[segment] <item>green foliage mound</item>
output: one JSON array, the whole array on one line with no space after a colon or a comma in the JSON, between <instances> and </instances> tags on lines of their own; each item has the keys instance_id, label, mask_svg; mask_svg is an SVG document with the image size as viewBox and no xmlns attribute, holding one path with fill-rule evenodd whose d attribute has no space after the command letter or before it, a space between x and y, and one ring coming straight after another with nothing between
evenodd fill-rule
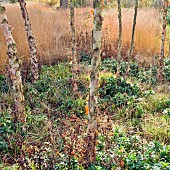
<instances>
[{"instance_id":1,"label":"green foliage mound","mask_svg":"<svg viewBox=\"0 0 170 170\"><path fill-rule=\"evenodd\" d=\"M0 153L5 153L9 151L9 146L10 148L8 141L8 136L12 135L12 134L14 131L14 124L12 120L11 116L6 113L2 114L1 112L0 115Z\"/></svg>"},{"instance_id":2,"label":"green foliage mound","mask_svg":"<svg viewBox=\"0 0 170 170\"><path fill-rule=\"evenodd\" d=\"M0 95L2 95L2 93L6 93L8 90L9 89L7 85L5 76L0 75Z\"/></svg>"},{"instance_id":3,"label":"green foliage mound","mask_svg":"<svg viewBox=\"0 0 170 170\"><path fill-rule=\"evenodd\" d=\"M113 132L112 135L106 136L102 134L101 133L98 137L98 149L96 158L98 163L101 167L108 167L105 169L108 169L115 168L119 166L123 169L133 170L137 170L154 169L169 169L170 167L170 148L169 146L165 146L160 143L156 141L151 141L147 143L144 139L137 135L133 135L129 136L126 135L116 128ZM108 165L107 161L111 163Z\"/></svg>"},{"instance_id":4,"label":"green foliage mound","mask_svg":"<svg viewBox=\"0 0 170 170\"><path fill-rule=\"evenodd\" d=\"M153 66L155 67L141 68L139 68L138 64L134 62L130 63L130 69L129 76L134 78L138 80L139 82L144 83L148 83L154 85L157 83L157 67ZM116 60L114 59L106 59L103 61L102 62L100 70L103 71L111 72L111 73L115 74L117 70L117 66L118 64ZM166 81L170 81L170 59L165 59L164 62L164 76ZM125 62L121 62L121 66L120 73L121 76L125 75L126 71L126 67L127 63Z\"/></svg>"},{"instance_id":5,"label":"green foliage mound","mask_svg":"<svg viewBox=\"0 0 170 170\"><path fill-rule=\"evenodd\" d=\"M113 59L105 59L104 61L103 59L100 70L103 71L108 71L113 73L114 74L115 74L117 70L117 66L118 64L117 60ZM130 64L130 71L129 75L132 76L136 76L139 72L139 67L137 63L133 62ZM121 64L120 75L124 75L126 73L126 69L127 63L125 62L121 62Z\"/></svg>"},{"instance_id":6,"label":"green foliage mound","mask_svg":"<svg viewBox=\"0 0 170 170\"><path fill-rule=\"evenodd\" d=\"M56 113L58 114L69 115L73 113L79 116L83 115L84 113L84 107L86 103L86 101L82 98L76 98L76 96L74 92L73 93L72 83L72 79L71 66L66 64L59 64L56 66L51 67L43 66L42 68L40 78L36 83L32 84L28 83L25 90L26 92L25 94L27 102L27 106L30 108L35 110L35 111L39 110L40 113L46 113L50 112L50 114L56 115Z\"/></svg>"},{"instance_id":7,"label":"green foliage mound","mask_svg":"<svg viewBox=\"0 0 170 170\"><path fill-rule=\"evenodd\" d=\"M164 68L165 76L166 80L170 82L170 59L165 59L164 64L165 65Z\"/></svg>"},{"instance_id":8,"label":"green foliage mound","mask_svg":"<svg viewBox=\"0 0 170 170\"><path fill-rule=\"evenodd\" d=\"M102 99L107 100L111 100L115 105L119 107L122 106L126 106L130 100L136 99L137 98L141 95L141 91L139 87L135 84L132 84L126 81L122 78L114 78L112 75L111 77L101 78L101 85L99 89L100 97Z\"/></svg>"}]
</instances>

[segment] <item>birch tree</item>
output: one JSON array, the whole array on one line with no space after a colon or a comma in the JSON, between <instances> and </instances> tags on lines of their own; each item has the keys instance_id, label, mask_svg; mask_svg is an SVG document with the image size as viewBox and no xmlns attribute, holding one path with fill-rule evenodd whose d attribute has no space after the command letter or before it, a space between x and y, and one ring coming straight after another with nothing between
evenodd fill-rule
<instances>
[{"instance_id":1,"label":"birch tree","mask_svg":"<svg viewBox=\"0 0 170 170\"><path fill-rule=\"evenodd\" d=\"M118 13L119 27L119 31L118 46L118 59L117 74L118 78L120 76L120 72L121 66L120 64L122 59L121 53L122 45L122 21L121 6L121 0L117 0L118 6Z\"/></svg>"},{"instance_id":2,"label":"birch tree","mask_svg":"<svg viewBox=\"0 0 170 170\"><path fill-rule=\"evenodd\" d=\"M25 0L19 0L20 7L22 12L22 16L24 20L25 24L25 28L27 35L28 42L29 46L30 55L31 67L32 76L33 76L32 80L34 83L37 79L38 81L39 75L38 61L37 58L37 51L36 47L35 38L34 38L32 30L30 21L27 10L26 5L26 4Z\"/></svg>"},{"instance_id":3,"label":"birch tree","mask_svg":"<svg viewBox=\"0 0 170 170\"><path fill-rule=\"evenodd\" d=\"M132 60L132 56L134 47L134 43L135 31L137 18L138 10L138 0L135 0L135 10L133 24L132 33L131 40L130 49L128 57L128 61L126 69L125 77L126 79L128 75L130 70L130 64Z\"/></svg>"},{"instance_id":4,"label":"birch tree","mask_svg":"<svg viewBox=\"0 0 170 170\"><path fill-rule=\"evenodd\" d=\"M12 84L12 90L14 102L14 116L15 120L20 121L18 122L24 123L26 118L25 109L25 99L23 93L23 88L21 74L21 68L17 50L16 44L13 38L12 32L12 26L9 25L8 22L5 12L6 12L5 6L4 8L0 3L0 17L1 27L5 37L7 45L8 50L7 53L9 61L10 72L10 76Z\"/></svg>"},{"instance_id":5,"label":"birch tree","mask_svg":"<svg viewBox=\"0 0 170 170\"><path fill-rule=\"evenodd\" d=\"M91 63L90 82L90 88L89 105L89 109L88 120L89 118L88 124L88 128L87 143L88 141L86 155L88 163L92 163L95 159L95 149L97 133L96 134L97 128L97 116L98 108L97 110L98 94L98 89L99 81L98 83L99 75L99 66L101 59L101 51L102 31L102 0L95 0L93 1L94 15L93 25L92 38L92 44L93 42L92 49L92 59Z\"/></svg>"},{"instance_id":6,"label":"birch tree","mask_svg":"<svg viewBox=\"0 0 170 170\"><path fill-rule=\"evenodd\" d=\"M167 14L168 0L164 0L163 3L163 7L162 11L163 9L163 13L162 16L163 14L162 23L162 31L161 44L160 57L159 55L158 63L157 78L158 81L162 81L164 78L163 74L164 58L164 53L166 33L166 18Z\"/></svg>"},{"instance_id":7,"label":"birch tree","mask_svg":"<svg viewBox=\"0 0 170 170\"><path fill-rule=\"evenodd\" d=\"M73 91L77 91L77 82L76 84L77 76L76 67L77 63L76 54L76 44L75 29L75 24L74 11L74 7L73 0L70 0L70 27L71 31L72 43L72 71L73 75L72 79L73 83Z\"/></svg>"}]
</instances>

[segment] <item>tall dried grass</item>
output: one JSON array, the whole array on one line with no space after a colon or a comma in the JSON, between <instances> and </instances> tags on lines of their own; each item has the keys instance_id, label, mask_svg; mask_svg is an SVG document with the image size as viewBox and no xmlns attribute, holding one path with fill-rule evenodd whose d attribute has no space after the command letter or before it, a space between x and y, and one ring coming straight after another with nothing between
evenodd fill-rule
<instances>
[{"instance_id":1,"label":"tall dried grass","mask_svg":"<svg viewBox=\"0 0 170 170\"><path fill-rule=\"evenodd\" d=\"M36 39L39 59L41 64L47 63L51 64L59 60L67 59L70 54L70 36L69 15L69 11L60 9L54 12L52 9L45 5L37 3L28 3L27 5L30 18L32 25L33 31ZM160 31L159 14L157 10L151 9L141 9L138 14L136 31L135 38L135 54L140 53L144 56L151 56L155 55L159 53L160 39ZM9 22L14 28L13 34L16 42L19 54L23 62L28 62L29 53L24 24L18 4L14 5L6 5L7 11L7 15ZM116 57L118 30L117 10L108 10L104 11L103 34L103 55L110 55L110 57ZM85 50L89 52L91 48L91 33L93 20L93 16L90 12L91 8L80 8L76 10L76 21L77 43L77 47L79 52ZM129 49L128 47L131 37L131 32L133 20L133 9L123 9L123 47L122 54L125 56ZM2 31L0 29L0 56L1 60L0 65L0 69L4 71L4 66L7 61L6 49L6 45Z\"/></svg>"}]
</instances>

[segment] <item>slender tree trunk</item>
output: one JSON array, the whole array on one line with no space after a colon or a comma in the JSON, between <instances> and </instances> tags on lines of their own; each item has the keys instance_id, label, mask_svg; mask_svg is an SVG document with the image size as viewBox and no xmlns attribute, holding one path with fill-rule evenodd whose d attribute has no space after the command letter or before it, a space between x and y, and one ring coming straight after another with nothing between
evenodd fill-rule
<instances>
[{"instance_id":1,"label":"slender tree trunk","mask_svg":"<svg viewBox=\"0 0 170 170\"><path fill-rule=\"evenodd\" d=\"M121 53L122 45L122 21L121 6L121 0L117 0L118 6L118 13L119 27L119 31L118 46L118 59L117 74L118 78L120 76L120 72L121 66L120 64L122 59Z\"/></svg>"},{"instance_id":2,"label":"slender tree trunk","mask_svg":"<svg viewBox=\"0 0 170 170\"><path fill-rule=\"evenodd\" d=\"M88 113L89 119L88 127L87 144L87 151L86 149L87 155L86 153L87 162L90 163L94 162L95 158L95 150L97 133L97 115L98 111L97 107L98 97L98 86L99 70L99 66L101 59L101 55L102 27L102 0L94 0L93 3L94 13L93 30L92 34L93 44L93 55L91 63L90 83L90 88L89 107L89 115Z\"/></svg>"},{"instance_id":3,"label":"slender tree trunk","mask_svg":"<svg viewBox=\"0 0 170 170\"><path fill-rule=\"evenodd\" d=\"M163 7L163 13L162 28L162 36L161 41L162 41L161 45L160 56L158 62L157 78L158 81L163 81L164 77L163 74L164 58L164 49L166 34L166 21L167 11L168 1L166 0L164 0Z\"/></svg>"},{"instance_id":4,"label":"slender tree trunk","mask_svg":"<svg viewBox=\"0 0 170 170\"><path fill-rule=\"evenodd\" d=\"M12 87L14 102L14 118L18 121L22 123L24 123L26 118L25 109L25 101L23 93L22 79L21 77L20 64L17 51L16 44L13 38L11 30L12 28L13 27L9 25L7 19L5 12L5 8L0 5L0 17L1 25L6 41L8 48L8 52L7 52L9 59L9 63L11 71L10 72L11 75L10 75L12 83Z\"/></svg>"},{"instance_id":5,"label":"slender tree trunk","mask_svg":"<svg viewBox=\"0 0 170 170\"><path fill-rule=\"evenodd\" d=\"M133 23L132 34L130 48L128 59L128 61L126 69L125 77L126 79L129 74L130 68L130 64L132 60L132 56L134 47L134 41L135 31L137 18L138 8L138 0L135 0L135 8L134 19Z\"/></svg>"},{"instance_id":6,"label":"slender tree trunk","mask_svg":"<svg viewBox=\"0 0 170 170\"><path fill-rule=\"evenodd\" d=\"M77 82L76 84L77 79L77 75L76 68L77 64L76 55L76 46L75 31L75 26L74 11L74 7L73 0L70 0L70 26L71 30L72 44L72 69L73 75L72 79L73 85L73 91L76 92L77 90Z\"/></svg>"},{"instance_id":7,"label":"slender tree trunk","mask_svg":"<svg viewBox=\"0 0 170 170\"><path fill-rule=\"evenodd\" d=\"M34 83L37 79L38 81L39 75L38 61L37 56L37 50L34 36L33 35L30 21L27 10L26 5L26 4L25 0L19 0L20 7L22 12L22 16L24 20L25 24L25 29L27 34L27 38L28 40L30 53L31 67L32 76L33 76L32 80Z\"/></svg>"}]
</instances>

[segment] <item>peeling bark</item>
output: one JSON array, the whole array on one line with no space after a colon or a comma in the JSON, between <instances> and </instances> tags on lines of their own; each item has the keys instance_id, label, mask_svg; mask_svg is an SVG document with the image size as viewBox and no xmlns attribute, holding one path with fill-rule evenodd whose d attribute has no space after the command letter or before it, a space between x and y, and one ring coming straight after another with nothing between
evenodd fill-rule
<instances>
[{"instance_id":1,"label":"peeling bark","mask_svg":"<svg viewBox=\"0 0 170 170\"><path fill-rule=\"evenodd\" d=\"M86 157L88 165L89 164L93 162L94 162L96 153L95 154L96 139L97 135L96 134L98 124L97 121L97 115L98 111L97 107L98 97L98 87L99 81L98 83L99 75L99 66L101 59L101 53L102 33L102 0L94 0L93 3L94 12L93 31L92 37L93 43L93 55L91 63L90 83L90 88L89 107L89 115L88 113L89 119L88 127L87 144Z\"/></svg>"},{"instance_id":2,"label":"peeling bark","mask_svg":"<svg viewBox=\"0 0 170 170\"><path fill-rule=\"evenodd\" d=\"M132 60L132 56L134 47L134 41L135 31L137 18L138 10L138 0L136 0L135 3L135 8L134 19L133 23L132 34L130 48L128 59L127 68L126 66L125 80L129 74L130 68L130 64Z\"/></svg>"},{"instance_id":3,"label":"peeling bark","mask_svg":"<svg viewBox=\"0 0 170 170\"><path fill-rule=\"evenodd\" d=\"M1 9L5 9L4 7L0 6L0 16L1 25L6 41L8 47L8 51L7 53L9 58L10 76L12 84L12 90L14 101L14 116L15 120L20 121L18 122L24 123L26 118L25 109L25 99L23 94L23 90L21 74L20 61L19 61L17 49L16 44L13 38L11 30L12 30L12 26L9 25L7 19L6 15L4 10L2 11Z\"/></svg>"},{"instance_id":4,"label":"peeling bark","mask_svg":"<svg viewBox=\"0 0 170 170\"><path fill-rule=\"evenodd\" d=\"M32 80L34 83L37 79L38 81L39 75L38 61L37 56L37 50L34 36L33 35L30 21L27 10L26 5L26 4L25 0L19 0L20 7L22 12L22 16L24 20L25 24L25 28L27 35L27 37L29 45L30 56L31 66L31 71L33 76Z\"/></svg>"},{"instance_id":5,"label":"peeling bark","mask_svg":"<svg viewBox=\"0 0 170 170\"><path fill-rule=\"evenodd\" d=\"M100 0L94 0L93 5L94 9L94 13L93 30L92 38L93 40L93 55L91 63L91 67L90 80L90 104L89 102L90 115L93 116L97 113L96 108L96 106L98 98L98 86L99 70L99 66L101 59L101 55L100 57L101 51L102 33L102 1Z\"/></svg>"},{"instance_id":6,"label":"peeling bark","mask_svg":"<svg viewBox=\"0 0 170 170\"><path fill-rule=\"evenodd\" d=\"M164 52L165 46L164 48L165 44L166 32L166 23L167 25L166 20L167 13L168 1L166 0L164 0L163 7L163 13L162 28L162 35L161 42L162 40L161 45L160 55L159 58L158 63L157 78L158 81L163 81L164 79L163 73L164 59L165 55L164 57Z\"/></svg>"},{"instance_id":7,"label":"peeling bark","mask_svg":"<svg viewBox=\"0 0 170 170\"><path fill-rule=\"evenodd\" d=\"M74 10L74 7L73 0L70 0L70 26L71 30L72 44L72 71L73 75L72 79L73 87L73 91L76 92L77 90L77 82L76 84L77 78L77 73L76 68L77 64L76 53L76 45L75 26Z\"/></svg>"},{"instance_id":8,"label":"peeling bark","mask_svg":"<svg viewBox=\"0 0 170 170\"><path fill-rule=\"evenodd\" d=\"M119 27L119 31L118 46L118 59L117 74L118 78L120 76L120 72L121 66L120 64L122 59L121 53L122 45L122 21L121 6L121 0L117 0L118 6L118 13Z\"/></svg>"}]
</instances>

